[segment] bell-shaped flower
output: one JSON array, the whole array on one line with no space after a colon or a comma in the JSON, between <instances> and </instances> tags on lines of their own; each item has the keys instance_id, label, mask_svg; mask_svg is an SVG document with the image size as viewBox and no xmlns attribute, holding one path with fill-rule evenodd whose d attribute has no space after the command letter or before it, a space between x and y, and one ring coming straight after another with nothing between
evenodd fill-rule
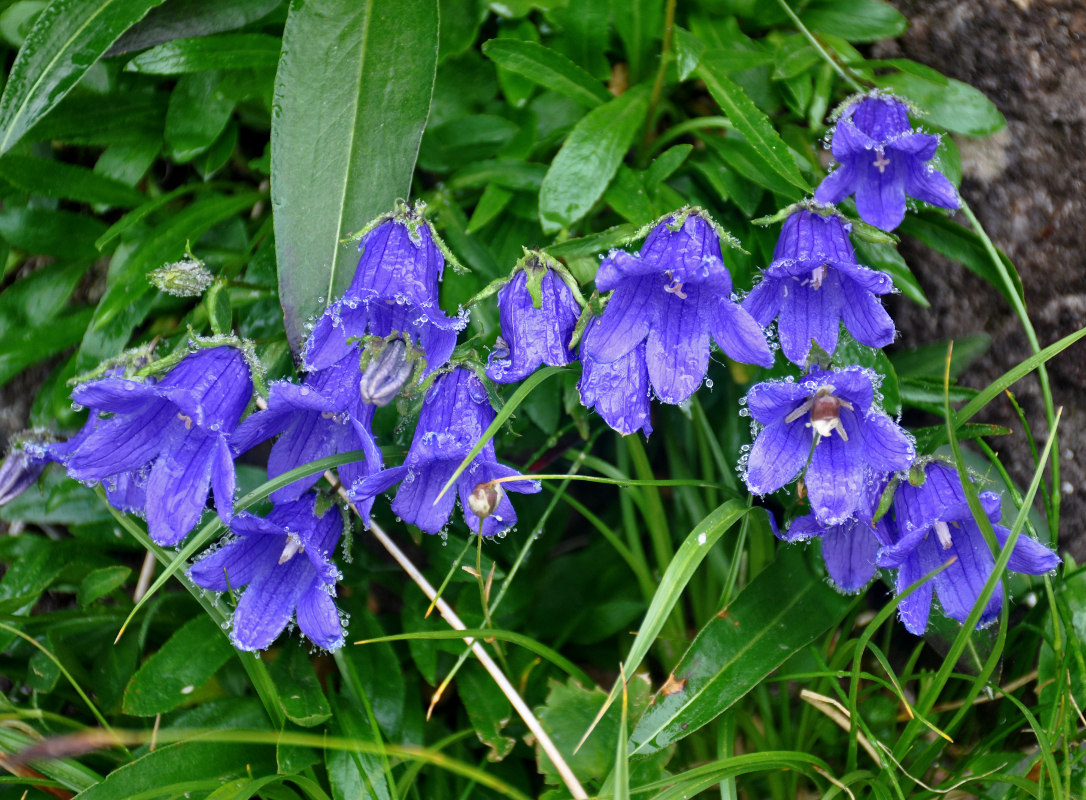
<instances>
[{"instance_id":1,"label":"bell-shaped flower","mask_svg":"<svg viewBox=\"0 0 1086 800\"><path fill-rule=\"evenodd\" d=\"M398 517L428 533L437 533L445 527L459 495L465 521L471 531L490 537L513 526L518 518L506 492L534 493L540 491L539 483L527 479L501 483L500 499L489 515L481 519L472 509L471 497L476 487L497 479L518 476L517 471L500 464L496 458L493 442L489 441L458 477L453 487L438 498L442 489L494 419L494 413L484 386L470 370L459 367L438 377L425 398L414 435L404 463L357 482L350 490L352 500L364 502L401 483L390 508Z\"/></svg>"},{"instance_id":2,"label":"bell-shaped flower","mask_svg":"<svg viewBox=\"0 0 1086 800\"><path fill-rule=\"evenodd\" d=\"M918 486L904 480L898 487L891 512L879 529L885 546L878 552L878 566L898 569L896 585L899 593L934 570L949 562L949 566L900 601L899 614L905 627L914 634L923 634L927 626L934 592L947 616L965 623L994 567L993 554L969 508L958 472L953 466L933 460L923 466L924 482ZM1028 574L1045 574L1060 565L1058 555L1023 532L1017 538L1007 566L1007 570ZM993 492L982 492L979 496L982 507L991 524L1000 548L1006 545L1010 531L1001 524L1001 497ZM978 627L989 624L997 618L1002 608L1002 587L997 585L980 616Z\"/></svg>"},{"instance_id":3,"label":"bell-shaped flower","mask_svg":"<svg viewBox=\"0 0 1086 800\"><path fill-rule=\"evenodd\" d=\"M859 265L848 235L848 226L835 214L824 215L805 208L790 216L784 223L771 263L765 270L762 281L753 288L741 305L760 325L767 326L776 317L780 344L786 358L801 366L805 365L813 341L830 355L835 350L842 320L855 340L877 349L890 344L894 337L894 324L877 297L894 290L888 274Z\"/></svg>"},{"instance_id":4,"label":"bell-shaped flower","mask_svg":"<svg viewBox=\"0 0 1086 800\"><path fill-rule=\"evenodd\" d=\"M581 401L583 405L596 411L610 427L623 435L629 435L640 429L647 438L652 433L651 418L651 393L645 357L645 343L641 342L626 354L610 362L600 362L591 357L587 342L597 335L597 329L589 326L581 342L580 357L583 369L579 385Z\"/></svg>"},{"instance_id":5,"label":"bell-shaped flower","mask_svg":"<svg viewBox=\"0 0 1086 800\"><path fill-rule=\"evenodd\" d=\"M663 403L681 404L701 386L708 368L711 337L730 358L746 363L772 366L773 355L757 322L731 298L732 282L722 258L717 228L697 208L678 213L654 227L637 256L616 249L601 264L595 280L600 292L613 291L602 315L588 324L594 333L587 343L587 354L598 363L610 363L628 354L640 344L645 343L645 358L650 384Z\"/></svg>"},{"instance_id":6,"label":"bell-shaped flower","mask_svg":"<svg viewBox=\"0 0 1086 800\"><path fill-rule=\"evenodd\" d=\"M308 374L300 385L286 381L277 381L270 384L267 408L245 419L229 439L234 453L241 453L274 436L279 436L269 454L267 468L269 478L274 478L290 470L316 460L337 454L360 450L365 451L365 459L337 467L342 484L348 486L365 476L381 470L382 456L370 429L375 406L361 402L359 388L361 372L357 355L349 355L335 365ZM271 493L270 497L275 504L297 500L321 478L321 473L297 480Z\"/></svg>"},{"instance_id":7,"label":"bell-shaped flower","mask_svg":"<svg viewBox=\"0 0 1086 800\"><path fill-rule=\"evenodd\" d=\"M854 193L858 214L865 222L885 230L893 230L903 221L907 196L944 208L959 208L960 202L956 190L947 178L928 163L934 156L939 143L939 136L915 131L910 124L907 105L885 93L857 97L839 113L832 137L832 153L839 166L824 179L815 192L814 199L821 203L835 204Z\"/></svg>"},{"instance_id":8,"label":"bell-shaped flower","mask_svg":"<svg viewBox=\"0 0 1086 800\"><path fill-rule=\"evenodd\" d=\"M175 545L195 526L204 510L212 486L217 508L224 520L231 517L236 476L228 441L253 392L250 368L242 351L229 345L190 352L159 382L146 382L110 377L81 384L72 391L73 401L97 412L113 414L107 419L94 418L93 426L63 460L70 476L84 482L101 482L132 499L142 489L145 494L143 509L151 537L161 545ZM137 486L127 484L134 475Z\"/></svg>"},{"instance_id":9,"label":"bell-shaped flower","mask_svg":"<svg viewBox=\"0 0 1086 800\"><path fill-rule=\"evenodd\" d=\"M403 209L389 216L365 235L359 245L362 254L352 282L344 296L331 304L317 321L307 342L304 357L305 368L312 371L330 367L352 353L358 356L358 346L348 341L368 334L383 337L400 332L409 336L426 357L428 371L432 371L447 361L455 346L458 332L467 324L463 316L447 317L439 306L438 286L445 264L444 257L435 242L431 225L414 210Z\"/></svg>"},{"instance_id":10,"label":"bell-shaped flower","mask_svg":"<svg viewBox=\"0 0 1086 800\"><path fill-rule=\"evenodd\" d=\"M345 643L341 620L333 598L339 573L331 557L343 530L343 518L336 505L317 515L315 493L307 493L297 500L277 506L263 519L244 511L232 519L229 526L237 537L197 561L187 572L197 585L216 591L235 591L245 586L234 615L230 639L238 649L249 651L261 650L270 646L293 618L303 633L315 644L327 650L337 649Z\"/></svg>"},{"instance_id":11,"label":"bell-shaped flower","mask_svg":"<svg viewBox=\"0 0 1086 800\"><path fill-rule=\"evenodd\" d=\"M497 293L503 346L491 351L486 374L497 383L510 383L523 380L541 365L562 366L573 361L570 343L581 309L562 277L530 254L523 268ZM529 287L529 280L539 280L540 305L536 308Z\"/></svg>"},{"instance_id":12,"label":"bell-shaped flower","mask_svg":"<svg viewBox=\"0 0 1086 800\"><path fill-rule=\"evenodd\" d=\"M825 526L840 525L856 513L862 496L866 475L888 473L907 469L915 459L915 446L910 436L875 403L872 374L858 366L839 370L813 371L799 380L770 381L753 386L746 398L750 416L762 426L749 453L744 478L750 492L761 495L776 491L803 473L812 512L819 523Z\"/></svg>"}]
</instances>

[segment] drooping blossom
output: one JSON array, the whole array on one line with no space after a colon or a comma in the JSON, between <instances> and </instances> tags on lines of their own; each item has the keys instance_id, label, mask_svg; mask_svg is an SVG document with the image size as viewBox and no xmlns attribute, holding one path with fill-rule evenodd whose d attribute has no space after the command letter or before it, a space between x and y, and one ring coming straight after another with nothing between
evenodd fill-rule
<instances>
[{"instance_id":1,"label":"drooping blossom","mask_svg":"<svg viewBox=\"0 0 1086 800\"><path fill-rule=\"evenodd\" d=\"M877 348L890 344L894 337L894 324L877 297L893 291L890 275L859 265L848 235L849 226L835 214L823 215L807 208L790 215L784 223L771 263L765 270L762 281L753 288L741 305L760 325L767 326L775 317L782 351L789 360L802 366L806 364L812 340L831 356L837 345L840 323L862 344Z\"/></svg>"},{"instance_id":2,"label":"drooping blossom","mask_svg":"<svg viewBox=\"0 0 1086 800\"><path fill-rule=\"evenodd\" d=\"M588 355L598 363L610 363L628 354L643 342L650 385L662 402L679 405L698 389L706 376L710 351L710 335L729 357L745 363L772 366L773 355L757 322L731 298L732 282L722 258L717 230L700 210L694 209L676 214L654 227L637 256L616 249L602 262L595 279L600 292L613 291L602 315L588 324L595 331L586 346Z\"/></svg>"},{"instance_id":3,"label":"drooping blossom","mask_svg":"<svg viewBox=\"0 0 1086 800\"><path fill-rule=\"evenodd\" d=\"M909 468L916 456L913 441L874 401L874 389L871 374L858 366L839 370L814 370L799 380L768 381L754 386L746 397L751 417L762 426L750 451L744 479L752 494L773 493L803 473L812 513L823 526L841 525L858 510L866 474L883 474Z\"/></svg>"},{"instance_id":4,"label":"drooping blossom","mask_svg":"<svg viewBox=\"0 0 1086 800\"><path fill-rule=\"evenodd\" d=\"M917 132L911 127L907 105L886 93L860 97L850 102L839 115L832 136L832 153L839 166L824 179L815 192L814 199L821 203L835 204L854 193L859 216L866 222L887 231L897 227L904 218L906 196L948 209L958 208L961 202L951 182L929 163L934 156L939 143L939 136Z\"/></svg>"},{"instance_id":5,"label":"drooping blossom","mask_svg":"<svg viewBox=\"0 0 1086 800\"><path fill-rule=\"evenodd\" d=\"M231 516L236 474L227 440L252 396L250 367L241 351L229 345L198 350L189 354L157 383L110 377L85 383L73 389L72 400L96 412L113 414L107 419L93 418L93 426L63 458L69 475L82 482L100 482L126 495L133 506L142 489L144 496L143 509L152 539L166 546L176 544L195 526L203 512L212 487L218 512L227 521ZM134 475L137 486L127 484Z\"/></svg>"},{"instance_id":6,"label":"drooping blossom","mask_svg":"<svg viewBox=\"0 0 1086 800\"><path fill-rule=\"evenodd\" d=\"M381 470L382 456L370 429L375 406L361 402L359 387L361 373L358 356L350 354L333 366L308 374L300 385L286 381L277 381L270 384L267 408L249 417L240 424L229 440L234 453L241 453L274 436L279 436L269 454L267 468L269 478L274 478L297 467L328 456L360 450L365 452L364 459L337 467L342 484L349 485L363 477ZM277 504L297 500L322 477L317 473L271 492L270 498Z\"/></svg>"},{"instance_id":7,"label":"drooping blossom","mask_svg":"<svg viewBox=\"0 0 1086 800\"><path fill-rule=\"evenodd\" d=\"M477 486L496 479L517 476L518 472L497 462L493 441L488 441L447 492L438 499L439 493L494 419L494 413L484 386L469 369L455 368L450 372L438 376L424 401L412 442L403 465L391 468L356 483L349 491L353 500L366 501L400 483L391 508L398 517L428 533L439 533L447 524L458 495L468 529L486 536L494 535L514 526L517 517L507 492L533 493L540 491L539 483L527 479L502 483L500 500L488 516L481 520L472 509L470 497Z\"/></svg>"},{"instance_id":8,"label":"drooping blossom","mask_svg":"<svg viewBox=\"0 0 1086 800\"><path fill-rule=\"evenodd\" d=\"M343 530L343 517L335 505L317 515L315 493L306 493L300 499L277 505L264 519L243 511L231 520L230 527L236 538L196 562L187 572L193 581L202 587L216 591L236 591L244 587L234 615L230 639L238 649L249 651L261 650L270 646L294 617L303 633L315 644L327 650L337 649L343 645L344 637L339 614L333 599L339 571L330 559Z\"/></svg>"},{"instance_id":9,"label":"drooping blossom","mask_svg":"<svg viewBox=\"0 0 1086 800\"><path fill-rule=\"evenodd\" d=\"M438 305L438 286L446 262L435 242L431 225L414 210L403 209L391 215L367 234L360 243L361 257L352 282L344 296L331 304L317 321L305 347L304 365L307 370L325 369L342 360L350 353L359 354L359 347L348 340L366 335L387 337L397 331L406 334L425 355L428 373L447 361L455 346L457 334L467 323L463 317L447 317Z\"/></svg>"},{"instance_id":10,"label":"drooping blossom","mask_svg":"<svg viewBox=\"0 0 1086 800\"><path fill-rule=\"evenodd\" d=\"M899 593L929 573L952 560L951 564L899 602L899 615L909 632L919 635L926 631L934 592L947 615L964 624L994 567L993 554L969 508L959 475L953 466L932 460L923 467L924 482L918 486L904 480L897 489L892 509L878 529L884 547L878 552L878 566L898 569L896 586ZM1023 532L1018 536L1007 566L1007 570L1027 574L1044 574L1055 569L1060 561L1056 554ZM1006 545L1010 530L999 524L1001 513L1001 497L993 492L981 492L979 498L1001 549ZM1002 606L1002 587L997 585L980 616L978 627L990 624L998 617Z\"/></svg>"},{"instance_id":11,"label":"drooping blossom","mask_svg":"<svg viewBox=\"0 0 1086 800\"><path fill-rule=\"evenodd\" d=\"M491 351L486 374L497 383L510 383L522 380L542 365L561 366L573 361L570 342L581 310L570 289L558 274L536 257L529 255L524 266L498 293L502 346ZM540 307L535 306L528 284L531 279L539 280Z\"/></svg>"},{"instance_id":12,"label":"drooping blossom","mask_svg":"<svg viewBox=\"0 0 1086 800\"><path fill-rule=\"evenodd\" d=\"M597 335L597 329L590 325L581 342L580 355L582 374L579 385L581 401L583 405L596 411L611 428L623 435L629 435L640 429L647 438L652 433L651 418L651 395L648 372L645 360L645 345L642 341L626 354L608 362L599 362L590 356L587 342Z\"/></svg>"}]
</instances>

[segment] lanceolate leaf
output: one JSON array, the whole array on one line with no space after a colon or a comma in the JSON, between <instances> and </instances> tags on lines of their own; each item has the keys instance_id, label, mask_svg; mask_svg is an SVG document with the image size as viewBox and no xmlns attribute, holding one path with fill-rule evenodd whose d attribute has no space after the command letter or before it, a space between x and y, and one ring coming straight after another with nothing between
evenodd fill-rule
<instances>
[{"instance_id":1,"label":"lanceolate leaf","mask_svg":"<svg viewBox=\"0 0 1086 800\"><path fill-rule=\"evenodd\" d=\"M280 295L288 338L296 353L303 342L305 323L348 287L358 259L355 245L341 241L380 214L391 210L397 198L407 198L422 131L427 119L437 60L437 6L435 0L407 0L397 3L380 3L375 0L299 0L292 5L284 34L282 55L277 74L271 136L271 181Z\"/></svg>"},{"instance_id":2,"label":"lanceolate leaf","mask_svg":"<svg viewBox=\"0 0 1086 800\"><path fill-rule=\"evenodd\" d=\"M633 753L650 753L681 739L712 720L747 693L789 657L803 648L842 618L850 602L813 573L801 548L788 547L736 597L734 602L719 612L700 632L632 733Z\"/></svg>"},{"instance_id":3,"label":"lanceolate leaf","mask_svg":"<svg viewBox=\"0 0 1086 800\"><path fill-rule=\"evenodd\" d=\"M511 39L493 39L483 45L483 53L500 66L568 97L583 105L592 108L610 100L611 96L599 81L561 53L533 42Z\"/></svg>"},{"instance_id":4,"label":"lanceolate leaf","mask_svg":"<svg viewBox=\"0 0 1086 800\"><path fill-rule=\"evenodd\" d=\"M58 103L122 33L146 14L149 9L159 4L162 0L55 0L38 17L15 61L0 101L0 155L10 150L34 123Z\"/></svg>"}]
</instances>

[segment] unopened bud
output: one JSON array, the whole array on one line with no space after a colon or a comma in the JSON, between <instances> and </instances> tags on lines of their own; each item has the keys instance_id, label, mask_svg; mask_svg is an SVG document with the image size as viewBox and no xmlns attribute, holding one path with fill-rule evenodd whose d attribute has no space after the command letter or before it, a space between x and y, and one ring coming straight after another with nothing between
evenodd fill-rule
<instances>
[{"instance_id":1,"label":"unopened bud","mask_svg":"<svg viewBox=\"0 0 1086 800\"><path fill-rule=\"evenodd\" d=\"M503 494L500 484L485 482L477 485L468 498L468 504L472 512L481 519L489 517L498 506Z\"/></svg>"},{"instance_id":2,"label":"unopened bud","mask_svg":"<svg viewBox=\"0 0 1086 800\"><path fill-rule=\"evenodd\" d=\"M0 505L6 504L21 494L35 482L41 474L45 466L45 461L32 458L24 449L13 449L0 464Z\"/></svg>"},{"instance_id":3,"label":"unopened bud","mask_svg":"<svg viewBox=\"0 0 1086 800\"><path fill-rule=\"evenodd\" d=\"M363 402L380 407L388 405L398 394L412 373L413 365L407 358L406 343L398 337L385 344L379 353L373 357L363 372L360 383L360 392Z\"/></svg>"},{"instance_id":4,"label":"unopened bud","mask_svg":"<svg viewBox=\"0 0 1086 800\"><path fill-rule=\"evenodd\" d=\"M148 278L156 288L168 294L180 297L198 297L209 287L214 278L202 262L186 254L181 260L167 264L148 273Z\"/></svg>"}]
</instances>

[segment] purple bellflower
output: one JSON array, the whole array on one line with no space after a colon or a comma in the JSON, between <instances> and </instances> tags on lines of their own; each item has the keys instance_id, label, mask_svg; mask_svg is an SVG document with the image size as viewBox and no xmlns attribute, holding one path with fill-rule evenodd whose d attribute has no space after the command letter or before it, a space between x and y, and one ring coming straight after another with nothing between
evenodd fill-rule
<instances>
[{"instance_id":1,"label":"purple bellflower","mask_svg":"<svg viewBox=\"0 0 1086 800\"><path fill-rule=\"evenodd\" d=\"M803 541L816 537L821 540L822 556L831 579L838 589L845 593L855 593L862 589L873 578L876 571L876 557L881 544L875 533L873 519L886 479L876 481L867 476L862 486L860 502L855 515L838 524L826 526L820 523L814 513L793 520L786 532L776 532L779 539L790 542Z\"/></svg>"},{"instance_id":2,"label":"purple bellflower","mask_svg":"<svg viewBox=\"0 0 1086 800\"><path fill-rule=\"evenodd\" d=\"M501 483L500 499L489 515L480 520L471 508L470 499L477 485L501 478L517 476L518 472L497 462L492 440L488 442L461 474L452 488L438 499L439 493L494 419L494 413L483 385L472 372L462 367L437 377L424 402L404 465L387 469L354 485L350 490L352 500L368 500L400 483L391 508L398 517L428 533L439 533L447 523L458 494L466 523L471 531L490 537L513 526L518 518L506 492L534 493L540 491L539 483L528 479Z\"/></svg>"},{"instance_id":3,"label":"purple bellflower","mask_svg":"<svg viewBox=\"0 0 1086 800\"><path fill-rule=\"evenodd\" d=\"M805 209L788 217L784 224L770 265L765 269L762 281L753 288L741 305L760 325L767 326L776 317L780 343L785 357L804 367L813 341L830 355L836 348L841 320L856 340L871 347L880 348L891 343L894 337L894 324L876 296L892 292L892 281L887 274L859 265L848 235L848 228L836 214L824 215Z\"/></svg>"},{"instance_id":4,"label":"purple bellflower","mask_svg":"<svg viewBox=\"0 0 1086 800\"><path fill-rule=\"evenodd\" d=\"M595 280L599 291L614 291L602 315L588 324L595 332L585 347L589 357L599 363L615 362L645 342L645 361L651 386L662 402L680 404L698 390L707 372L710 352L710 335L729 357L745 363L772 366L773 355L757 322L731 298L732 286L730 275L723 262L717 228L696 209L673 216L654 227L637 256L616 249L601 264Z\"/></svg>"},{"instance_id":5,"label":"purple bellflower","mask_svg":"<svg viewBox=\"0 0 1086 800\"><path fill-rule=\"evenodd\" d=\"M924 466L925 481L919 486L903 481L896 491L892 512L881 520L879 530L885 546L878 552L878 566L898 569L897 588L899 593L931 571L954 559L952 563L901 601L898 610L903 623L910 632L921 636L927 627L934 590L946 615L962 623L967 619L994 567L993 555L969 508L957 470L948 464L932 461ZM1016 541L1007 568L1012 571L1028 574L1043 574L1054 570L1060 563L1057 554L1022 532ZM1001 548L1006 545L1010 530L1000 524L1000 496L992 492L981 492L979 498ZM1002 603L1002 588L997 586L979 618L978 627L990 624L999 616Z\"/></svg>"},{"instance_id":6,"label":"purple bellflower","mask_svg":"<svg viewBox=\"0 0 1086 800\"><path fill-rule=\"evenodd\" d=\"M409 335L427 359L427 372L432 371L447 361L455 346L457 334L467 323L463 317L447 318L438 303L438 286L445 264L444 257L435 243L431 225L413 210L404 210L391 215L363 237L359 247L362 253L353 281L343 297L330 305L317 322L306 346L303 363L308 370L324 369L340 361L350 353L358 354L358 347L347 340L368 334L385 338L397 331Z\"/></svg>"},{"instance_id":7,"label":"purple bellflower","mask_svg":"<svg viewBox=\"0 0 1086 800\"><path fill-rule=\"evenodd\" d=\"M240 453L273 436L280 435L268 457L268 477L272 478L315 460L336 454L359 450L365 451L365 460L337 467L342 484L347 486L381 469L382 457L370 429L375 406L361 402L359 387L361 374L358 356L350 354L333 366L308 374L300 385L285 381L273 382L269 389L268 406L242 422L229 440L233 451ZM320 473L298 480L273 492L270 497L275 504L297 500L321 478Z\"/></svg>"},{"instance_id":8,"label":"purple bellflower","mask_svg":"<svg viewBox=\"0 0 1086 800\"><path fill-rule=\"evenodd\" d=\"M239 650L253 651L268 648L294 617L301 631L314 643L327 650L337 649L345 643L341 621L333 599L338 570L330 558L343 530L343 517L335 505L318 517L315 510L316 494L309 493L296 500L277 506L263 519L244 512L233 518L229 526L237 538L197 561L187 572L192 580L202 587L216 591L236 590L245 585L234 616L230 639Z\"/></svg>"},{"instance_id":9,"label":"purple bellflower","mask_svg":"<svg viewBox=\"0 0 1086 800\"><path fill-rule=\"evenodd\" d=\"M498 346L491 352L487 368L487 376L498 383L510 383L522 380L543 364L561 367L574 359L569 346L581 309L569 287L555 271L546 267L535 257L529 256L524 269L518 272L497 294L503 347ZM543 271L540 284L540 308L535 306L528 286L529 278L539 278L538 271Z\"/></svg>"},{"instance_id":10,"label":"purple bellflower","mask_svg":"<svg viewBox=\"0 0 1086 800\"><path fill-rule=\"evenodd\" d=\"M854 193L859 216L866 222L887 231L895 229L904 218L906 195L937 206L950 209L958 208L961 202L951 182L928 163L934 156L939 143L939 136L914 131L910 124L907 106L892 96L875 94L857 98L840 112L832 139L832 153L839 166L824 179L815 192L814 199L821 203L835 204Z\"/></svg>"},{"instance_id":11,"label":"purple bellflower","mask_svg":"<svg viewBox=\"0 0 1086 800\"><path fill-rule=\"evenodd\" d=\"M746 397L751 417L762 426L750 451L744 479L751 493L762 495L778 490L806 469L805 482L813 515L823 527L843 524L857 511L868 475L876 475L907 469L915 459L915 447L910 437L875 403L871 374L858 366L840 370L824 371L815 370L799 380L768 381L754 386Z\"/></svg>"},{"instance_id":12,"label":"purple bellflower","mask_svg":"<svg viewBox=\"0 0 1086 800\"><path fill-rule=\"evenodd\" d=\"M165 546L175 545L195 526L203 512L212 486L219 515L228 521L231 517L236 474L227 440L252 396L250 368L241 350L227 345L192 352L156 384L113 377L83 383L72 391L73 401L96 411L112 413L109 419L95 419L93 427L66 456L64 462L70 476L80 481L112 483L114 492L123 492L131 504L137 503L141 487L144 493L143 509L152 539ZM134 475L137 487L126 483Z\"/></svg>"},{"instance_id":13,"label":"purple bellflower","mask_svg":"<svg viewBox=\"0 0 1086 800\"><path fill-rule=\"evenodd\" d=\"M610 362L598 362L590 356L588 343L599 331L590 325L581 342L580 357L583 369L579 387L582 405L595 410L611 428L623 435L629 435L640 429L647 438L652 433L651 418L651 393L645 357L645 342L640 342L626 354Z\"/></svg>"}]
</instances>

